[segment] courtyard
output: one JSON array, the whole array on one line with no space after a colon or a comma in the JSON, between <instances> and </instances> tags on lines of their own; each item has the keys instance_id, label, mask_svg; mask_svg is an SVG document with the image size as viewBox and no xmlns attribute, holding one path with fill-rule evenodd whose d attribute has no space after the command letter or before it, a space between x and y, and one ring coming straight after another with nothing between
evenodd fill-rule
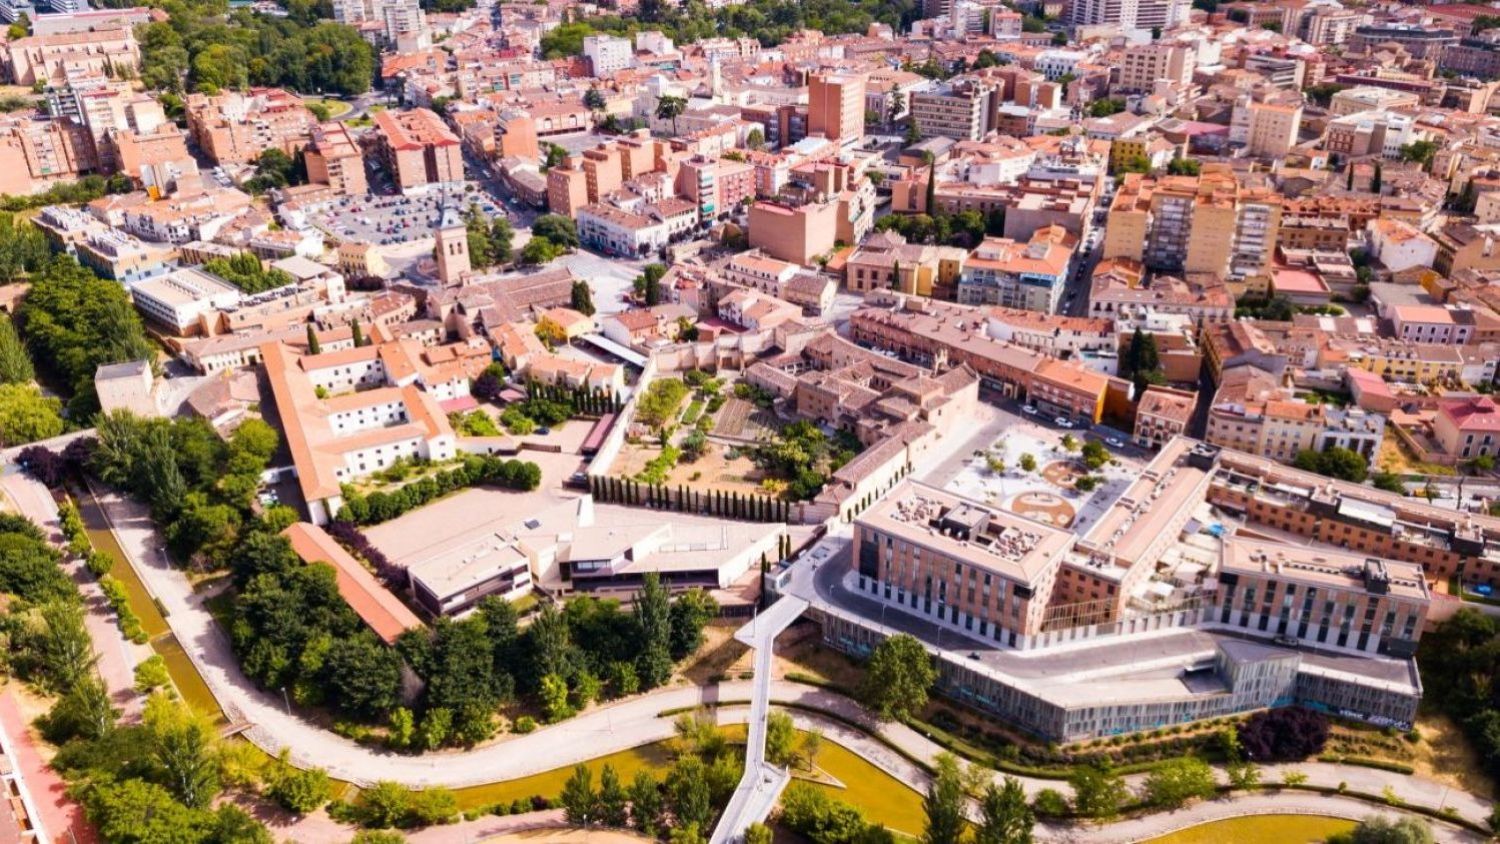
<instances>
[{"instance_id":1,"label":"courtyard","mask_svg":"<svg viewBox=\"0 0 1500 844\"><path fill-rule=\"evenodd\" d=\"M1142 468L1140 461L1110 449L1110 460L1096 470L1086 468L1080 449L1091 436L1052 429L1016 416L1013 422L997 431L989 429L972 438L965 459L950 476L931 479L947 490L1051 526L1081 531L1096 520L1130 484ZM1079 481L1085 477L1092 478L1093 489L1078 490ZM1063 444L1070 435L1074 447L1071 451Z\"/></svg>"}]
</instances>

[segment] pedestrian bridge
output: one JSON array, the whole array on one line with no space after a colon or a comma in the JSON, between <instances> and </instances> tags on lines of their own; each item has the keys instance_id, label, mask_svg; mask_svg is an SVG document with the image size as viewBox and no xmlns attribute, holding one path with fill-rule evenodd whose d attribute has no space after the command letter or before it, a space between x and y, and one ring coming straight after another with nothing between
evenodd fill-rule
<instances>
[{"instance_id":1,"label":"pedestrian bridge","mask_svg":"<svg viewBox=\"0 0 1500 844\"><path fill-rule=\"evenodd\" d=\"M742 841L747 827L766 818L790 779L790 772L765 760L765 746L774 642L777 636L800 617L809 605L805 599L788 596L780 599L764 612L759 613L735 633L734 638L754 649L752 697L748 728L744 773L710 839L710 844L735 844Z\"/></svg>"}]
</instances>

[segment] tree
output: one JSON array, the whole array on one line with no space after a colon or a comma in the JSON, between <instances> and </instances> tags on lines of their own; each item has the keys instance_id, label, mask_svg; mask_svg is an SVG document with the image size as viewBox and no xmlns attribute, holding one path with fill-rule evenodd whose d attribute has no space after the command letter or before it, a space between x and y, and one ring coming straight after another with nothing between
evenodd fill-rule
<instances>
[{"instance_id":1,"label":"tree","mask_svg":"<svg viewBox=\"0 0 1500 844\"><path fill-rule=\"evenodd\" d=\"M640 632L639 655L636 661L638 675L644 688L649 689L664 685L669 678L672 670L670 650L671 635L670 604L666 589L655 572L649 572L644 576L641 588L635 603L635 620Z\"/></svg>"},{"instance_id":2,"label":"tree","mask_svg":"<svg viewBox=\"0 0 1500 844\"><path fill-rule=\"evenodd\" d=\"M176 801L170 791L155 783L135 778L117 780L105 777L91 782L82 787L80 797L87 816L103 840L120 844L155 844L159 842L195 842L205 840L209 831L212 816Z\"/></svg>"},{"instance_id":3,"label":"tree","mask_svg":"<svg viewBox=\"0 0 1500 844\"><path fill-rule=\"evenodd\" d=\"M967 801L964 776L957 759L950 753L944 752L937 755L935 770L923 802L926 819L922 841L926 844L955 844L960 840L966 824L965 811Z\"/></svg>"},{"instance_id":4,"label":"tree","mask_svg":"<svg viewBox=\"0 0 1500 844\"><path fill-rule=\"evenodd\" d=\"M212 724L203 716L161 692L149 698L144 711L143 722L150 750L150 764L159 779L184 805L194 808L205 808L220 791L220 775L217 748L217 734Z\"/></svg>"},{"instance_id":5,"label":"tree","mask_svg":"<svg viewBox=\"0 0 1500 844\"><path fill-rule=\"evenodd\" d=\"M767 759L773 764L784 767L790 765L795 759L796 732L790 715L781 711L775 711L768 714L766 726L765 751Z\"/></svg>"},{"instance_id":6,"label":"tree","mask_svg":"<svg viewBox=\"0 0 1500 844\"><path fill-rule=\"evenodd\" d=\"M558 247L565 249L577 248L580 244L575 223L570 217L554 214L545 214L536 218L533 223L531 229L533 237L541 237Z\"/></svg>"},{"instance_id":7,"label":"tree","mask_svg":"<svg viewBox=\"0 0 1500 844\"><path fill-rule=\"evenodd\" d=\"M1078 766L1068 780L1074 791L1074 807L1078 814L1092 818L1107 818L1115 816L1129 795L1123 780L1106 761Z\"/></svg>"},{"instance_id":8,"label":"tree","mask_svg":"<svg viewBox=\"0 0 1500 844\"><path fill-rule=\"evenodd\" d=\"M592 773L586 765L578 764L565 782L559 797L568 824L575 826L592 826L597 819L598 813L598 796L593 787L592 780Z\"/></svg>"},{"instance_id":9,"label":"tree","mask_svg":"<svg viewBox=\"0 0 1500 844\"><path fill-rule=\"evenodd\" d=\"M695 754L687 754L678 759L667 775L665 782L667 801L679 825L696 824L701 827L707 825L712 819L712 799L706 767L701 758Z\"/></svg>"},{"instance_id":10,"label":"tree","mask_svg":"<svg viewBox=\"0 0 1500 844\"><path fill-rule=\"evenodd\" d=\"M357 319L351 319L350 323L352 344L356 347L363 347L366 343L360 324Z\"/></svg>"},{"instance_id":11,"label":"tree","mask_svg":"<svg viewBox=\"0 0 1500 844\"><path fill-rule=\"evenodd\" d=\"M534 235L522 249L518 261L523 265L532 266L546 264L562 254L562 250L546 238Z\"/></svg>"},{"instance_id":12,"label":"tree","mask_svg":"<svg viewBox=\"0 0 1500 844\"><path fill-rule=\"evenodd\" d=\"M1439 148L1438 142L1422 139L1403 145L1399 149L1399 154L1402 161L1420 164L1424 171L1430 167ZM1377 182L1379 177L1379 164L1377 160L1376 171ZM1378 192L1378 186L1372 186L1372 192Z\"/></svg>"},{"instance_id":13,"label":"tree","mask_svg":"<svg viewBox=\"0 0 1500 844\"><path fill-rule=\"evenodd\" d=\"M321 345L316 333L315 326L310 323L307 327L306 332L308 355L317 355L321 354Z\"/></svg>"},{"instance_id":14,"label":"tree","mask_svg":"<svg viewBox=\"0 0 1500 844\"><path fill-rule=\"evenodd\" d=\"M539 694L548 723L553 723L570 717L575 713L568 700L568 689L566 681L560 676L556 674L549 674L542 677L539 684Z\"/></svg>"},{"instance_id":15,"label":"tree","mask_svg":"<svg viewBox=\"0 0 1500 844\"><path fill-rule=\"evenodd\" d=\"M1163 761L1149 774L1144 783L1145 800L1153 806L1167 808L1178 808L1193 799L1205 799L1214 795L1216 786L1212 770L1207 763L1196 757L1189 756Z\"/></svg>"},{"instance_id":16,"label":"tree","mask_svg":"<svg viewBox=\"0 0 1500 844\"><path fill-rule=\"evenodd\" d=\"M718 605L708 593L701 589L691 589L679 595L671 605L669 617L670 630L669 653L673 660L683 659L698 649L704 641L703 631L708 622L718 615ZM702 432L695 430L693 435L701 436Z\"/></svg>"},{"instance_id":17,"label":"tree","mask_svg":"<svg viewBox=\"0 0 1500 844\"><path fill-rule=\"evenodd\" d=\"M627 825L628 813L627 803L629 796L614 767L607 763L601 768L599 788L597 795L597 822L605 826L616 828L623 828Z\"/></svg>"},{"instance_id":18,"label":"tree","mask_svg":"<svg viewBox=\"0 0 1500 844\"><path fill-rule=\"evenodd\" d=\"M664 95L659 98L655 112L656 118L660 120L671 120L673 129L673 135L677 135L677 118L685 112L687 104L685 98L669 95Z\"/></svg>"},{"instance_id":19,"label":"tree","mask_svg":"<svg viewBox=\"0 0 1500 844\"><path fill-rule=\"evenodd\" d=\"M1023 472L1031 472L1036 470L1037 466L1037 461L1034 455L1030 453L1023 453L1019 459L1019 465Z\"/></svg>"},{"instance_id":20,"label":"tree","mask_svg":"<svg viewBox=\"0 0 1500 844\"><path fill-rule=\"evenodd\" d=\"M592 111L603 111L606 106L606 101L604 96L597 86L591 85L585 93L583 100L585 106Z\"/></svg>"},{"instance_id":21,"label":"tree","mask_svg":"<svg viewBox=\"0 0 1500 844\"><path fill-rule=\"evenodd\" d=\"M593 316L596 312L592 299L591 289L587 281L581 279L573 281L570 293L570 307L574 310L587 316Z\"/></svg>"},{"instance_id":22,"label":"tree","mask_svg":"<svg viewBox=\"0 0 1500 844\"><path fill-rule=\"evenodd\" d=\"M9 316L0 316L0 384L27 384L36 376L30 357Z\"/></svg>"},{"instance_id":23,"label":"tree","mask_svg":"<svg viewBox=\"0 0 1500 844\"><path fill-rule=\"evenodd\" d=\"M316 810L329 801L332 794L332 783L326 771L320 768L300 769L289 763L289 750L283 749L282 754L266 779L266 795L289 811L299 815L304 815Z\"/></svg>"},{"instance_id":24,"label":"tree","mask_svg":"<svg viewBox=\"0 0 1500 844\"><path fill-rule=\"evenodd\" d=\"M766 144L763 130L757 126L750 129L746 136L745 144L748 149L755 150L760 150L764 148Z\"/></svg>"},{"instance_id":25,"label":"tree","mask_svg":"<svg viewBox=\"0 0 1500 844\"><path fill-rule=\"evenodd\" d=\"M1002 786L991 782L987 785L979 800L980 820L975 829L974 844L1031 844L1033 828L1035 824L1035 814L1027 802L1025 791L1018 779L1006 776Z\"/></svg>"},{"instance_id":26,"label":"tree","mask_svg":"<svg viewBox=\"0 0 1500 844\"><path fill-rule=\"evenodd\" d=\"M1400 475L1389 472L1380 471L1371 476L1372 485L1379 489L1401 495L1405 495L1406 490Z\"/></svg>"},{"instance_id":27,"label":"tree","mask_svg":"<svg viewBox=\"0 0 1500 844\"><path fill-rule=\"evenodd\" d=\"M1368 464L1366 458L1359 453L1339 446L1332 446L1321 452L1309 449L1305 449L1299 452L1294 459L1293 465L1301 469L1314 472L1325 476L1359 483L1364 481L1368 472Z\"/></svg>"},{"instance_id":28,"label":"tree","mask_svg":"<svg viewBox=\"0 0 1500 844\"><path fill-rule=\"evenodd\" d=\"M1383 181L1383 165L1378 159L1374 165L1372 176L1369 189L1371 193L1378 194L1382 193Z\"/></svg>"},{"instance_id":29,"label":"tree","mask_svg":"<svg viewBox=\"0 0 1500 844\"><path fill-rule=\"evenodd\" d=\"M44 396L35 385L18 383L0 384L0 447L15 446L60 435L65 427L61 415L61 404L59 400Z\"/></svg>"},{"instance_id":30,"label":"tree","mask_svg":"<svg viewBox=\"0 0 1500 844\"><path fill-rule=\"evenodd\" d=\"M660 827L663 804L660 786L648 770L638 770L628 790L630 805L630 823L632 828L654 838Z\"/></svg>"},{"instance_id":31,"label":"tree","mask_svg":"<svg viewBox=\"0 0 1500 844\"><path fill-rule=\"evenodd\" d=\"M1201 172L1201 164L1198 160L1175 157L1168 164L1167 171L1169 175L1180 176L1198 176Z\"/></svg>"},{"instance_id":32,"label":"tree","mask_svg":"<svg viewBox=\"0 0 1500 844\"><path fill-rule=\"evenodd\" d=\"M937 213L936 196L937 179L936 178L936 163L935 158L929 162L929 170L926 188L925 205L924 211L928 214L932 215Z\"/></svg>"},{"instance_id":33,"label":"tree","mask_svg":"<svg viewBox=\"0 0 1500 844\"><path fill-rule=\"evenodd\" d=\"M745 844L772 844L773 838L773 833L771 829L764 824L757 822L751 824L746 828L744 836Z\"/></svg>"},{"instance_id":34,"label":"tree","mask_svg":"<svg viewBox=\"0 0 1500 844\"><path fill-rule=\"evenodd\" d=\"M1320 753L1327 741L1329 730L1327 718L1320 713L1302 707L1292 706L1260 711L1241 723L1238 729L1238 737L1248 759L1260 762L1298 761Z\"/></svg>"},{"instance_id":35,"label":"tree","mask_svg":"<svg viewBox=\"0 0 1500 844\"><path fill-rule=\"evenodd\" d=\"M919 641L910 635L898 634L885 639L874 650L867 666L861 696L883 719L901 719L926 705L930 688L936 679L936 671L929 655Z\"/></svg>"},{"instance_id":36,"label":"tree","mask_svg":"<svg viewBox=\"0 0 1500 844\"><path fill-rule=\"evenodd\" d=\"M88 741L97 740L109 733L115 726L119 711L112 706L108 690L96 676L86 675L68 690L39 722L44 737L55 744L61 745L74 738L81 738Z\"/></svg>"},{"instance_id":37,"label":"tree","mask_svg":"<svg viewBox=\"0 0 1500 844\"><path fill-rule=\"evenodd\" d=\"M97 658L84 622L81 605L74 599L53 601L42 606L39 613L43 627L31 645L46 688L62 691L70 689L87 677L92 677Z\"/></svg>"}]
</instances>

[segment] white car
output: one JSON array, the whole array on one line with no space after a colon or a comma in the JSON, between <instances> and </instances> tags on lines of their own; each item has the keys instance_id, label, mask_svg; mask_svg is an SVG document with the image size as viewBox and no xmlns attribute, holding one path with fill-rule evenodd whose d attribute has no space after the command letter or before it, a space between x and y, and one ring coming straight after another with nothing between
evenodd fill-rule
<instances>
[{"instance_id":1,"label":"white car","mask_svg":"<svg viewBox=\"0 0 1500 844\"><path fill-rule=\"evenodd\" d=\"M1027 415L1035 416L1040 412L1035 406L1029 405L1023 405L1021 408L1021 412Z\"/></svg>"},{"instance_id":2,"label":"white car","mask_svg":"<svg viewBox=\"0 0 1500 844\"><path fill-rule=\"evenodd\" d=\"M1073 428L1074 426L1072 421L1065 417L1056 417L1054 421L1059 427L1066 428Z\"/></svg>"},{"instance_id":3,"label":"white car","mask_svg":"<svg viewBox=\"0 0 1500 844\"><path fill-rule=\"evenodd\" d=\"M1115 448L1123 448L1125 444L1123 441L1117 438L1110 437L1105 439L1105 443L1109 446Z\"/></svg>"}]
</instances>

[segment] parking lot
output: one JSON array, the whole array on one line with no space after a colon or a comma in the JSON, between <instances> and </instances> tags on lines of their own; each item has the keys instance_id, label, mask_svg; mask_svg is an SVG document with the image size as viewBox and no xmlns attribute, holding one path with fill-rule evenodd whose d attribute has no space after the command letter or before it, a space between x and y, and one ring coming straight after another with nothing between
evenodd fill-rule
<instances>
[{"instance_id":1,"label":"parking lot","mask_svg":"<svg viewBox=\"0 0 1500 844\"><path fill-rule=\"evenodd\" d=\"M337 239L383 245L396 245L431 238L445 204L451 205L462 212L475 204L487 218L502 212L496 200L481 192L447 190L412 196L383 196L345 197L326 204L310 214L313 224Z\"/></svg>"}]
</instances>

